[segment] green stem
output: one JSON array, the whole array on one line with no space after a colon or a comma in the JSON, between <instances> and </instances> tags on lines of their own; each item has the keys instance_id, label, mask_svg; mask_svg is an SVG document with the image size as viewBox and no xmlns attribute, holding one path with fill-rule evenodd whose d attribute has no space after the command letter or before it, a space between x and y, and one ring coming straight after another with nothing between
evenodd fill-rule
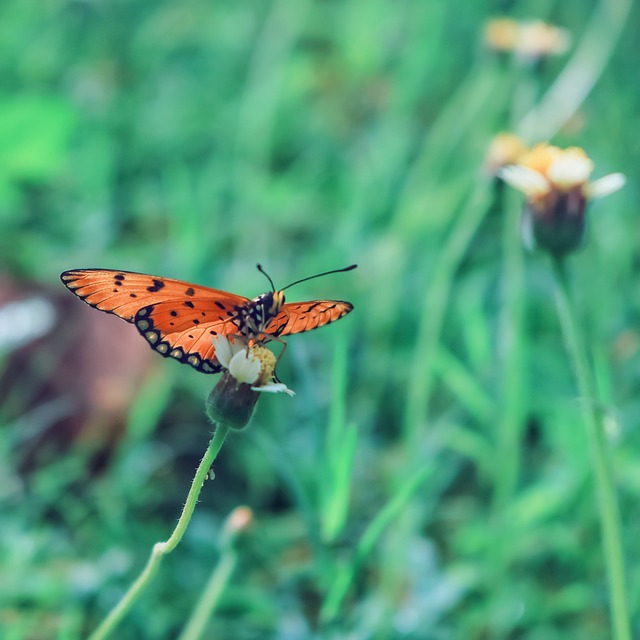
<instances>
[{"instance_id":1,"label":"green stem","mask_svg":"<svg viewBox=\"0 0 640 640\"><path fill-rule=\"evenodd\" d=\"M220 596L228 583L237 563L237 554L230 548L220 560L211 576L199 601L187 625L177 640L196 640L202 636L205 627L219 600Z\"/></svg>"},{"instance_id":2,"label":"green stem","mask_svg":"<svg viewBox=\"0 0 640 640\"><path fill-rule=\"evenodd\" d=\"M245 521L241 527L234 521L241 510L250 511L245 507L239 507L228 516L220 536L221 556L208 581L191 616L181 634L177 640L198 640L202 635L206 625L229 581L237 563L238 558L235 546L237 536L245 527L249 520Z\"/></svg>"},{"instance_id":3,"label":"green stem","mask_svg":"<svg viewBox=\"0 0 640 640\"><path fill-rule=\"evenodd\" d=\"M509 512L517 490L521 464L521 436L525 407L525 386L524 373L527 369L524 359L524 257L519 231L519 216L513 214L518 210L511 192L505 193L506 200L501 208L503 219L502 243L503 255L502 282L502 310L499 327L499 347L500 377L502 383L495 441L495 456L502 463L495 468L493 502L493 517L495 529L495 538L491 546L491 562L493 613L492 623L495 637L503 637L510 612L507 608L509 593L509 568L513 551L513 542L516 538Z\"/></svg>"},{"instance_id":4,"label":"green stem","mask_svg":"<svg viewBox=\"0 0 640 640\"><path fill-rule=\"evenodd\" d=\"M579 393L583 400L583 415L593 463L597 491L600 523L604 554L609 582L613 637L617 640L631 640L625 583L623 555L620 528L620 519L612 467L604 422L598 406L596 384L588 362L584 340L580 334L573 303L571 298L565 263L562 258L555 258L553 262L554 274L556 278L556 300L558 312L567 348L575 369Z\"/></svg>"},{"instance_id":5,"label":"green stem","mask_svg":"<svg viewBox=\"0 0 640 640\"><path fill-rule=\"evenodd\" d=\"M180 541L185 532L193 513L201 490L210 468L222 446L229 430L226 425L217 425L214 434L198 467L190 488L184 507L177 524L169 539L164 542L159 542L154 545L147 564L144 569L128 590L95 631L90 635L89 640L101 640L107 637L111 633L126 614L143 590L150 582L161 563L163 556L173 551Z\"/></svg>"}]
</instances>

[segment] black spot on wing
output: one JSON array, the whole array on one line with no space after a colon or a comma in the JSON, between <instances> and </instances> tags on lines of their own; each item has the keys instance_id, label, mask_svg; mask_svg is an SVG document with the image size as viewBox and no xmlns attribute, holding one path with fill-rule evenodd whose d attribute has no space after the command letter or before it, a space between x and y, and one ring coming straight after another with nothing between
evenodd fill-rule
<instances>
[{"instance_id":1,"label":"black spot on wing","mask_svg":"<svg viewBox=\"0 0 640 640\"><path fill-rule=\"evenodd\" d=\"M163 281L155 278L153 280L152 278L153 285L148 287L147 286L147 291L152 292L157 292L163 288L165 287L165 285Z\"/></svg>"}]
</instances>

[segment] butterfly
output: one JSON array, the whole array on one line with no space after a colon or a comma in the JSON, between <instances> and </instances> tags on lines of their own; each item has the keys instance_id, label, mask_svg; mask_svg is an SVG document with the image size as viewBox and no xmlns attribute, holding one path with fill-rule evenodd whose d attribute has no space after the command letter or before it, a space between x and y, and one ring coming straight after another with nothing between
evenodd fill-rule
<instances>
[{"instance_id":1,"label":"butterfly","mask_svg":"<svg viewBox=\"0 0 640 640\"><path fill-rule=\"evenodd\" d=\"M175 279L126 271L103 269L78 269L65 271L60 276L64 285L84 302L101 311L113 314L133 324L153 349L162 355L190 365L198 371L209 374L218 373L223 369L216 357L213 339L220 335L229 336L247 343L253 342L262 343L271 340L283 341L279 337L311 330L335 321L343 317L354 308L350 302L331 300L319 300L289 303L285 302L284 290L301 282L325 275L354 269L357 265L326 272L296 281L279 290L261 266L257 266L270 282L272 290L251 299L231 293Z\"/></svg>"}]
</instances>

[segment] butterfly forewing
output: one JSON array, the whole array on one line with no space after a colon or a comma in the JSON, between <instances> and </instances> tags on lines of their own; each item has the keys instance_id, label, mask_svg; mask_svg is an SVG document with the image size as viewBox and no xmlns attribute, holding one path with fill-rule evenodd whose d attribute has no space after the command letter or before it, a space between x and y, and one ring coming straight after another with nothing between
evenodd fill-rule
<instances>
[{"instance_id":1,"label":"butterfly forewing","mask_svg":"<svg viewBox=\"0 0 640 640\"><path fill-rule=\"evenodd\" d=\"M335 321L343 317L354 308L350 302L330 300L317 300L307 302L285 303L279 313L271 322L268 328L268 333L278 336L290 335L311 330Z\"/></svg>"},{"instance_id":2,"label":"butterfly forewing","mask_svg":"<svg viewBox=\"0 0 640 640\"><path fill-rule=\"evenodd\" d=\"M175 301L179 303L187 301L206 300L210 302L212 314L216 312L216 302L223 307L218 309L220 319L225 318L228 310L247 303L247 298L230 293L193 284L179 280L126 271L91 269L69 270L61 274L61 280L73 293L90 305L102 311L114 314L132 323L136 314L142 307L162 302Z\"/></svg>"},{"instance_id":3,"label":"butterfly forewing","mask_svg":"<svg viewBox=\"0 0 640 640\"><path fill-rule=\"evenodd\" d=\"M176 359L206 373L215 373L221 370L216 358L212 338L219 334L236 334L237 328L230 320L237 308L247 303L247 298L230 293L201 286L178 280L125 271L90 269L65 271L61 276L62 281L71 291L88 304L102 311L115 314L128 322L134 323L143 337L148 341L152 348L164 356Z\"/></svg>"}]
</instances>

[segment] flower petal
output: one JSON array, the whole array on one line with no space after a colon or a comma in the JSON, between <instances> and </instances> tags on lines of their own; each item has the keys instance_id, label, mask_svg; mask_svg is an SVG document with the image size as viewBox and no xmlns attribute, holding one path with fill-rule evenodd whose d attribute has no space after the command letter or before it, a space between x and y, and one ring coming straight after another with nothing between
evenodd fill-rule
<instances>
[{"instance_id":1,"label":"flower petal","mask_svg":"<svg viewBox=\"0 0 640 640\"><path fill-rule=\"evenodd\" d=\"M554 183L558 188L567 190L587 182L593 170L594 166L593 161L584 154L583 150L571 149L566 149L554 159L548 169L547 174L550 181Z\"/></svg>"},{"instance_id":2,"label":"flower petal","mask_svg":"<svg viewBox=\"0 0 640 640\"><path fill-rule=\"evenodd\" d=\"M261 368L261 364L260 360L254 357L244 349L235 354L230 360L228 368L230 374L240 383L253 384L258 380Z\"/></svg>"},{"instance_id":3,"label":"flower petal","mask_svg":"<svg viewBox=\"0 0 640 640\"><path fill-rule=\"evenodd\" d=\"M215 350L216 357L220 364L226 369L228 369L230 361L234 354L233 354L230 343L227 337L223 335L220 335L212 340Z\"/></svg>"},{"instance_id":4,"label":"flower petal","mask_svg":"<svg viewBox=\"0 0 640 640\"><path fill-rule=\"evenodd\" d=\"M229 364L234 355L235 355L241 351L246 351L246 347L238 341L233 342L224 335L220 335L215 338L211 339L215 349L215 355L219 362L225 369L229 369Z\"/></svg>"},{"instance_id":5,"label":"flower petal","mask_svg":"<svg viewBox=\"0 0 640 640\"><path fill-rule=\"evenodd\" d=\"M626 183L626 176L621 173L614 173L603 177L587 185L585 194L588 199L599 198L612 194L622 188Z\"/></svg>"},{"instance_id":6,"label":"flower petal","mask_svg":"<svg viewBox=\"0 0 640 640\"><path fill-rule=\"evenodd\" d=\"M527 167L519 165L511 165L501 169L498 173L499 177L511 186L521 191L527 196L534 196L547 194L551 187L547 179L541 174Z\"/></svg>"},{"instance_id":7,"label":"flower petal","mask_svg":"<svg viewBox=\"0 0 640 640\"><path fill-rule=\"evenodd\" d=\"M271 382L265 385L257 387L251 387L252 391L263 392L278 393L280 392L285 393L290 396L294 396L296 394L282 383L277 383Z\"/></svg>"}]
</instances>

